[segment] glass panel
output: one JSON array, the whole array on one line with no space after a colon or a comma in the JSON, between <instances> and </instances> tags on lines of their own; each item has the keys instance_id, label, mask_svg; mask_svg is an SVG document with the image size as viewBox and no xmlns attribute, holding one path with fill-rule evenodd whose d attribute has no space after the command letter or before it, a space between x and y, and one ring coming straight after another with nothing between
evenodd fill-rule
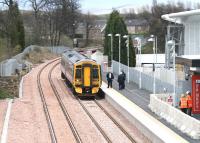
<instances>
[{"instance_id":1,"label":"glass panel","mask_svg":"<svg viewBox=\"0 0 200 143\"><path fill-rule=\"evenodd\" d=\"M75 78L79 78L80 80L81 76L81 69L76 69L76 73Z\"/></svg>"},{"instance_id":2,"label":"glass panel","mask_svg":"<svg viewBox=\"0 0 200 143\"><path fill-rule=\"evenodd\" d=\"M98 73L98 69L93 69L93 78L99 78Z\"/></svg>"}]
</instances>

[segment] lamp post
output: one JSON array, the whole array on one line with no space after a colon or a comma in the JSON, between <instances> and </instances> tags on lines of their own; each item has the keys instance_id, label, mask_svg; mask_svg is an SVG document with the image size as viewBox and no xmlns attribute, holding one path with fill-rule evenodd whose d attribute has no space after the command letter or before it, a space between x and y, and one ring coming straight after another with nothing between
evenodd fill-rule
<instances>
[{"instance_id":1,"label":"lamp post","mask_svg":"<svg viewBox=\"0 0 200 143\"><path fill-rule=\"evenodd\" d=\"M168 48L172 47L171 48L170 50L173 50L173 62L174 76L174 88L173 101L173 106L175 106L176 102L176 75L175 62L175 55L176 57L175 52L175 41L173 40L171 40L167 42Z\"/></svg>"},{"instance_id":2,"label":"lamp post","mask_svg":"<svg viewBox=\"0 0 200 143\"><path fill-rule=\"evenodd\" d=\"M77 21L74 21L74 22L72 25L72 34L73 44L73 48L75 48L77 43L77 40L75 40L75 29L76 23L75 23Z\"/></svg>"},{"instance_id":3,"label":"lamp post","mask_svg":"<svg viewBox=\"0 0 200 143\"><path fill-rule=\"evenodd\" d=\"M113 74L113 61L112 63L113 57L113 35L111 34L106 35L110 37L111 37L111 47L110 51L111 59L111 70Z\"/></svg>"},{"instance_id":4,"label":"lamp post","mask_svg":"<svg viewBox=\"0 0 200 143\"><path fill-rule=\"evenodd\" d=\"M155 77L155 65L157 62L157 37L153 35L149 36L152 37L148 39L149 42L153 42L153 52L154 56L153 65L153 73L154 71L153 78L153 93L154 95L156 90Z\"/></svg>"},{"instance_id":5,"label":"lamp post","mask_svg":"<svg viewBox=\"0 0 200 143\"><path fill-rule=\"evenodd\" d=\"M135 38L135 39L137 42L138 43L137 46L139 53L140 56L139 57L140 73L139 80L139 87L141 90L142 85L140 84L142 84L141 75L142 70L141 63L142 62L141 59L141 39L138 37Z\"/></svg>"},{"instance_id":6,"label":"lamp post","mask_svg":"<svg viewBox=\"0 0 200 143\"><path fill-rule=\"evenodd\" d=\"M127 51L127 64L128 68L127 75L128 76L127 81L129 84L129 35L125 35L122 37L127 39L126 43Z\"/></svg>"},{"instance_id":7,"label":"lamp post","mask_svg":"<svg viewBox=\"0 0 200 143\"><path fill-rule=\"evenodd\" d=\"M120 73L120 67L121 63L120 62L121 50L121 34L115 34L115 36L119 37L119 75Z\"/></svg>"}]
</instances>

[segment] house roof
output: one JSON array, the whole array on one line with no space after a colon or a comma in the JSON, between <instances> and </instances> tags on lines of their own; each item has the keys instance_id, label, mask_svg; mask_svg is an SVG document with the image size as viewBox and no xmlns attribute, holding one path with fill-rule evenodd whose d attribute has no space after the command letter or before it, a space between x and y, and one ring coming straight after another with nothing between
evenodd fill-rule
<instances>
[{"instance_id":1,"label":"house roof","mask_svg":"<svg viewBox=\"0 0 200 143\"><path fill-rule=\"evenodd\" d=\"M148 25L148 24L147 20L143 19L133 19L131 20L126 20L125 22L127 26L141 26Z\"/></svg>"}]
</instances>

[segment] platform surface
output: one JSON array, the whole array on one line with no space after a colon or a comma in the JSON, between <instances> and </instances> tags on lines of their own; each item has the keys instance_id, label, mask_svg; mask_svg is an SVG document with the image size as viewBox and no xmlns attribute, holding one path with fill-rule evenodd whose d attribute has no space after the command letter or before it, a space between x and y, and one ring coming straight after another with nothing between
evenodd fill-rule
<instances>
[{"instance_id":1,"label":"platform surface","mask_svg":"<svg viewBox=\"0 0 200 143\"><path fill-rule=\"evenodd\" d=\"M128 84L127 82L124 90L118 90L118 88L117 75L113 75L115 76L113 83L113 89L120 93L127 98L132 102L138 106L154 118L156 119L169 128L189 142L192 143L199 143L200 141L200 140L197 140L193 139L187 135L183 133L179 130L167 122L163 119L158 116L151 111L148 106L150 102L150 95L151 93L145 90L143 90L139 89L138 85L132 82ZM107 83L106 78L106 74L104 73L102 74L103 78L103 80L106 84ZM193 116L197 119L200 119L200 116L198 115Z\"/></svg>"}]
</instances>

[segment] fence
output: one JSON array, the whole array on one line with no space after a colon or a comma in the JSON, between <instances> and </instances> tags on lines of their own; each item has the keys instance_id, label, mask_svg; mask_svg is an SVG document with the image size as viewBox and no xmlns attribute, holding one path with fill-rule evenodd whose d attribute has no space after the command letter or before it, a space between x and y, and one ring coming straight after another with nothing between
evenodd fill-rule
<instances>
[{"instance_id":1,"label":"fence","mask_svg":"<svg viewBox=\"0 0 200 143\"><path fill-rule=\"evenodd\" d=\"M147 90L151 92L153 92L154 74L155 74L155 93L163 93L163 91L164 87L167 91L167 93L173 93L174 91L174 72L175 71L162 68L156 68L155 73L154 72L153 72L151 67L141 67L141 88ZM179 95L182 93L183 93L188 90L191 90L191 84L189 79L189 81L181 80L177 80L176 83L176 94ZM140 67L130 67L129 70L129 80L139 85L140 71ZM113 61L113 68L114 74L118 74L119 68L119 63L115 61ZM128 68L126 65L120 64L120 69L124 71L126 74L127 75ZM177 99L176 101L178 101L178 96Z\"/></svg>"}]
</instances>

